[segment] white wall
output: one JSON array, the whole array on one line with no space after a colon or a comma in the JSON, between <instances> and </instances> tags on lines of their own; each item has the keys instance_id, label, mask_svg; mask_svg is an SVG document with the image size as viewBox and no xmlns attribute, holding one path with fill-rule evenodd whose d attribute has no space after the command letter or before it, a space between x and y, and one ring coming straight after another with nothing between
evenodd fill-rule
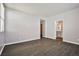
<instances>
[{"instance_id":1,"label":"white wall","mask_svg":"<svg viewBox=\"0 0 79 59\"><path fill-rule=\"evenodd\" d=\"M46 24L46 29L45 36L51 38L55 38L56 32L55 25L55 21L58 20L64 20L64 41L70 42L74 43L79 44L79 8L72 10L58 15L54 16L47 17Z\"/></svg>"},{"instance_id":2,"label":"white wall","mask_svg":"<svg viewBox=\"0 0 79 59\"><path fill-rule=\"evenodd\" d=\"M25 41L35 40L40 38L40 18L37 16L29 15L20 11L8 8L6 8L6 29L5 27L6 31L6 37L5 44L11 44Z\"/></svg>"}]
</instances>

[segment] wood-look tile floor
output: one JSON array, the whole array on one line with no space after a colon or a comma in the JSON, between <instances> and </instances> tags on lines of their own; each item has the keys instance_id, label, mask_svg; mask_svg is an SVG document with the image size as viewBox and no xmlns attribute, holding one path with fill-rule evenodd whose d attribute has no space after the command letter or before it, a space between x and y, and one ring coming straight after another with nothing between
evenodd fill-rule
<instances>
[{"instance_id":1,"label":"wood-look tile floor","mask_svg":"<svg viewBox=\"0 0 79 59\"><path fill-rule=\"evenodd\" d=\"M21 43L10 45L5 46L5 47L2 53L2 56L79 56L79 45L72 44L64 42L60 43L62 44L57 44L56 40L49 39L43 38L41 39L40 39L32 41Z\"/></svg>"}]
</instances>

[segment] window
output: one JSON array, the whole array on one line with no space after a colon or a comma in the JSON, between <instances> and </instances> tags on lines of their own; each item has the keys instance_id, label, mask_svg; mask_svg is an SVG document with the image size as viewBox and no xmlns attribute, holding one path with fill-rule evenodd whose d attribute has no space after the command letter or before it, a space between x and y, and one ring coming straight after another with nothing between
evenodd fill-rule
<instances>
[{"instance_id":1,"label":"window","mask_svg":"<svg viewBox=\"0 0 79 59\"><path fill-rule=\"evenodd\" d=\"M1 9L0 14L0 32L4 32L4 8L3 4L0 4L0 11Z\"/></svg>"},{"instance_id":2,"label":"window","mask_svg":"<svg viewBox=\"0 0 79 59\"><path fill-rule=\"evenodd\" d=\"M4 18L3 20L0 16L0 32L4 32Z\"/></svg>"}]
</instances>

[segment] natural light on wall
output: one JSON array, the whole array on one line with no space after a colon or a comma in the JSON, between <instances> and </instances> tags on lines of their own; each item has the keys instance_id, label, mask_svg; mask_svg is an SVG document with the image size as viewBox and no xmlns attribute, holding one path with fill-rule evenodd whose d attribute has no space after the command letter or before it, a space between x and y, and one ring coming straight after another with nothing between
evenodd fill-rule
<instances>
[{"instance_id":1,"label":"natural light on wall","mask_svg":"<svg viewBox=\"0 0 79 59\"><path fill-rule=\"evenodd\" d=\"M4 8L3 4L0 4L0 13L1 11L0 20L0 32L4 32Z\"/></svg>"}]
</instances>

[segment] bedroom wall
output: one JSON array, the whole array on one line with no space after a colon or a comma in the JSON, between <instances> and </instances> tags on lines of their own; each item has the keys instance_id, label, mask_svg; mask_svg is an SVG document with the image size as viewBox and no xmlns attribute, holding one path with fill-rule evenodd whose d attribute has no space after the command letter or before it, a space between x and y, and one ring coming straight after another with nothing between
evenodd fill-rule
<instances>
[{"instance_id":1,"label":"bedroom wall","mask_svg":"<svg viewBox=\"0 0 79 59\"><path fill-rule=\"evenodd\" d=\"M6 33L5 38L6 36L5 44L12 44L22 42L33 40L39 39L40 37L40 17L36 16L30 15L26 13L21 12L21 11L9 8L6 8L6 26L5 30L6 28Z\"/></svg>"},{"instance_id":2,"label":"bedroom wall","mask_svg":"<svg viewBox=\"0 0 79 59\"><path fill-rule=\"evenodd\" d=\"M70 11L59 14L55 16L53 16L47 17L46 23L46 27L45 30L46 28L45 37L46 37L55 39L56 35L55 22L57 20L63 20L64 22L64 31L63 35L64 39L63 40L67 42L76 43L74 44L79 44L79 25L78 27L79 23L79 8L71 10Z\"/></svg>"}]
</instances>

